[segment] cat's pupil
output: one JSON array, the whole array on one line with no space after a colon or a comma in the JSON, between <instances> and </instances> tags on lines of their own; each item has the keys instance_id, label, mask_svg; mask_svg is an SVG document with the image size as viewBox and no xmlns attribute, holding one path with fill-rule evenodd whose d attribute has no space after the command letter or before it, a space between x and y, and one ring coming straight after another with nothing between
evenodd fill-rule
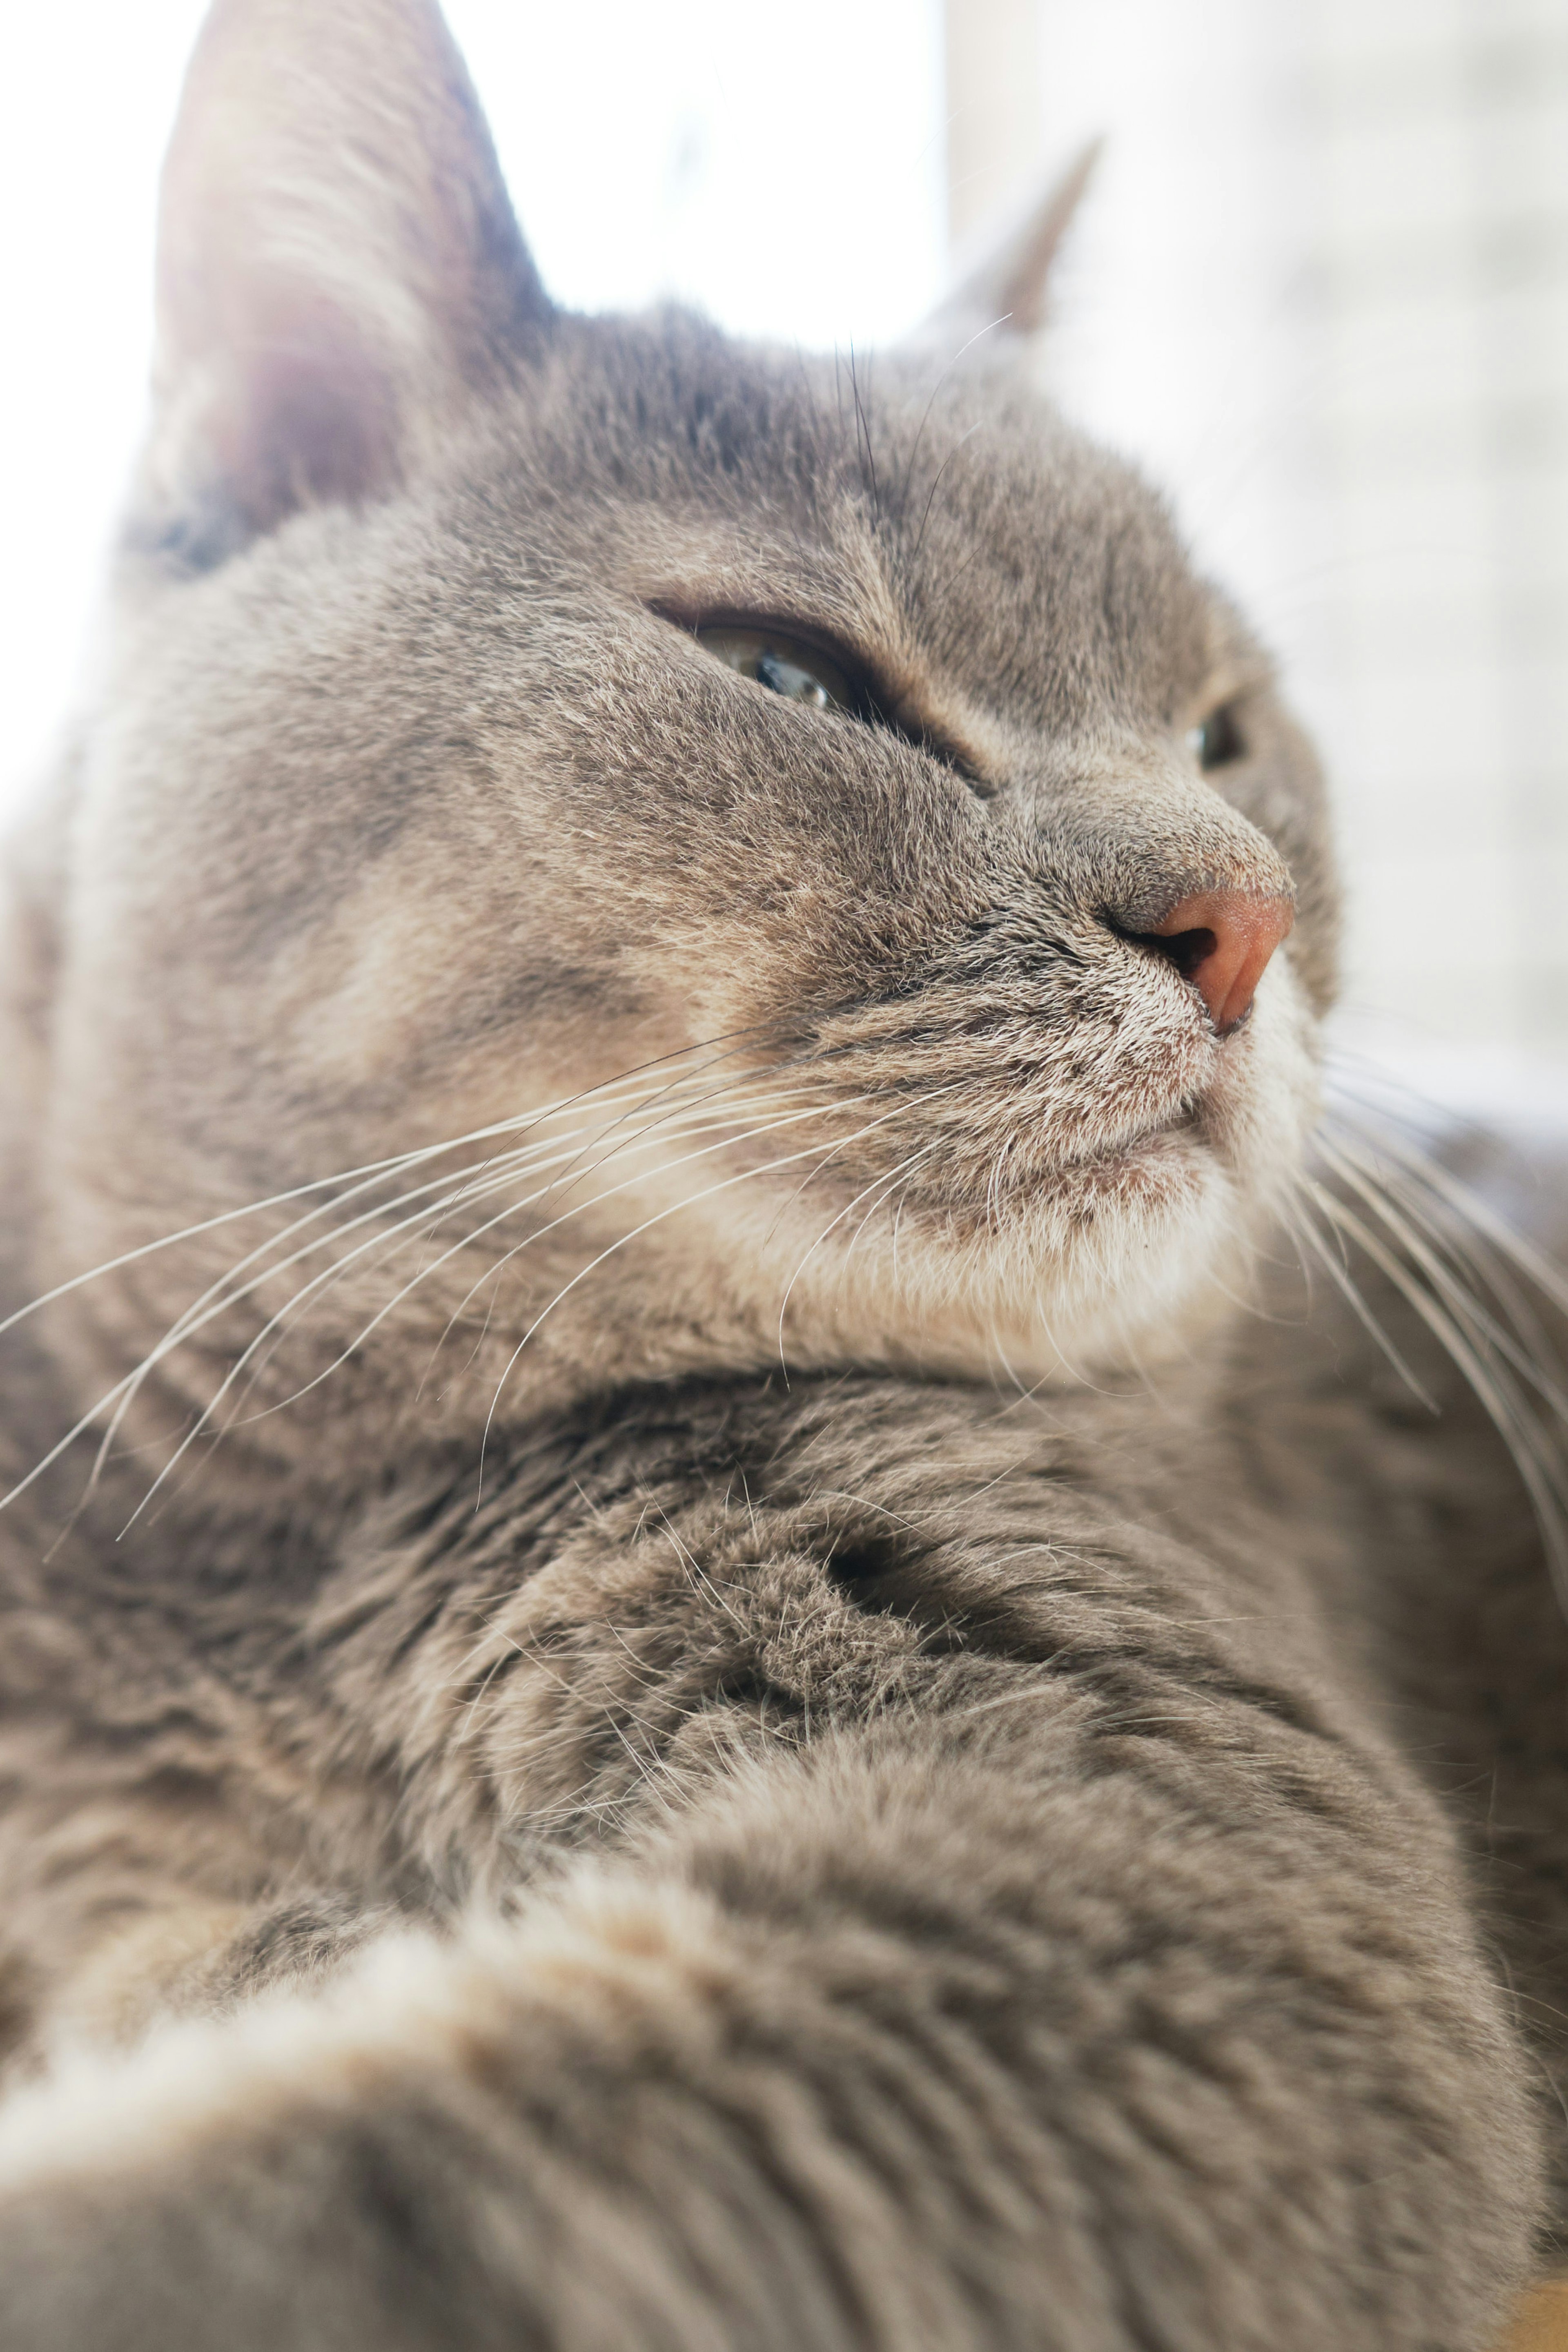
<instances>
[{"instance_id":1,"label":"cat's pupil","mask_svg":"<svg viewBox=\"0 0 1568 2352\"><path fill-rule=\"evenodd\" d=\"M717 625L696 630L698 643L726 666L784 698L820 710L852 710L857 706L847 677L830 660L807 646L779 633Z\"/></svg>"},{"instance_id":2,"label":"cat's pupil","mask_svg":"<svg viewBox=\"0 0 1568 2352\"><path fill-rule=\"evenodd\" d=\"M1232 761L1242 756L1245 748L1234 712L1228 706L1221 706L1207 715L1199 725L1190 730L1186 738L1187 747L1200 768L1206 772Z\"/></svg>"},{"instance_id":3,"label":"cat's pupil","mask_svg":"<svg viewBox=\"0 0 1568 2352\"><path fill-rule=\"evenodd\" d=\"M758 682L788 698L806 702L818 709L830 708L830 699L826 688L808 671L769 651L758 656L755 673Z\"/></svg>"}]
</instances>

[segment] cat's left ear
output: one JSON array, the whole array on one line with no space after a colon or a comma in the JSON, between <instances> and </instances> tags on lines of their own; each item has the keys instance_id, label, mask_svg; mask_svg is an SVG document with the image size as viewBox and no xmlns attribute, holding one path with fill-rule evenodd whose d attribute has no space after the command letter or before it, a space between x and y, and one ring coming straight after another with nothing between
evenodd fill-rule
<instances>
[{"instance_id":1,"label":"cat's left ear","mask_svg":"<svg viewBox=\"0 0 1568 2352\"><path fill-rule=\"evenodd\" d=\"M1054 262L1095 169L1103 142L1098 138L1088 143L1064 170L1038 193L1002 236L968 268L954 289L906 340L908 346L955 361L973 351L983 360L988 348L1025 340L1039 332L1047 321L1049 283Z\"/></svg>"},{"instance_id":2,"label":"cat's left ear","mask_svg":"<svg viewBox=\"0 0 1568 2352\"><path fill-rule=\"evenodd\" d=\"M502 386L548 324L550 308L517 230L485 123L461 59L433 0L216 0L198 40L164 173L159 241L153 427L139 494L141 531L211 562L310 504L366 502L389 494L450 436L477 402Z\"/></svg>"}]
</instances>

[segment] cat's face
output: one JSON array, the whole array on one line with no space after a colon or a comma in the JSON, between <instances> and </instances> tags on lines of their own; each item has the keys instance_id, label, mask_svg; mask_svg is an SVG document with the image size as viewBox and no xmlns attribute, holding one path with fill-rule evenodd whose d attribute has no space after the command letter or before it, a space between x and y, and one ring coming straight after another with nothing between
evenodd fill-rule
<instances>
[{"instance_id":1,"label":"cat's face","mask_svg":"<svg viewBox=\"0 0 1568 2352\"><path fill-rule=\"evenodd\" d=\"M424 1410L481 1416L503 1370L517 1402L612 1370L882 1360L1041 1377L1157 1349L1236 1277L1249 1240L1287 1187L1313 1107L1313 1031L1331 986L1333 903L1317 772L1238 622L1191 571L1157 499L1075 435L1004 365L948 371L927 356L838 362L737 348L686 316L591 323L550 313L510 232L436 22L411 0L353 0L324 56L305 42L303 0L225 0L204 39L170 173L162 406L84 774L69 875L50 1148L61 1252L99 1257L243 1201L423 1150L277 1251L315 1250L234 1305L204 1336L232 1349L308 1284L275 1376L281 1394L357 1342L349 1380L409 1388L441 1358ZM1156 933L1177 903L1215 890L1296 912L1243 1024L1225 1030ZM313 1204L297 1202L143 1265L99 1314L119 1354L152 1345L193 1289ZM388 169L344 190L331 160L348 136L387 139ZM268 113L267 74L295 87L287 115ZM302 72L319 119L298 120Z\"/></svg>"}]
</instances>

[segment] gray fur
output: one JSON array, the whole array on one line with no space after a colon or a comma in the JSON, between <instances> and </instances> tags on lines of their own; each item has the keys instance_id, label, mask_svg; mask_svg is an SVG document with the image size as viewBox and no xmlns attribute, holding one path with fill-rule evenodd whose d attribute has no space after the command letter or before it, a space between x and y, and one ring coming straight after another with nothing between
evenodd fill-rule
<instances>
[{"instance_id":1,"label":"gray fur","mask_svg":"<svg viewBox=\"0 0 1568 2352\"><path fill-rule=\"evenodd\" d=\"M1052 2352L1482 2352L1542 2251L1561 2121L1547 2086L1563 1994L1561 1717L1568 1646L1514 1466L1406 1298L1369 1283L1370 1312L1442 1406L1432 1422L1350 1308L1282 1272L1333 983L1336 897L1318 772L1241 621L1191 570L1161 502L1009 374L906 355L849 364L737 347L687 315L590 322L551 311L515 237L463 72L423 0L341 0L324 54L307 0L222 0L204 35L169 172L157 415L118 564L99 694L11 872L5 1015L8 1302L6 1400L0 1528L0 2015L13 2071L0 2115L0 2336L19 2352L1045 2347ZM1297 927L1232 1037L1146 937L1185 894L1222 886L1296 896ZM787 706L711 660L692 626L749 614L858 654L889 724ZM1200 775L1182 739L1217 700L1236 709L1245 756Z\"/></svg>"}]
</instances>

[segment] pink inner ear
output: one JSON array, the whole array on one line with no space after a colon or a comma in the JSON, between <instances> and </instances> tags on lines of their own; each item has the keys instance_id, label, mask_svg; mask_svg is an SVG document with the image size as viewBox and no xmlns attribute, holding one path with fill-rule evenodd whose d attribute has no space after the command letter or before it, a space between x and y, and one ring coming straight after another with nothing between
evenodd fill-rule
<instances>
[{"instance_id":1,"label":"pink inner ear","mask_svg":"<svg viewBox=\"0 0 1568 2352\"><path fill-rule=\"evenodd\" d=\"M207 425L211 457L233 504L253 530L267 531L305 503L364 503L394 488L399 467L393 397L385 372L331 302L290 289L287 299L262 306L265 331L235 341Z\"/></svg>"},{"instance_id":2,"label":"pink inner ear","mask_svg":"<svg viewBox=\"0 0 1568 2352\"><path fill-rule=\"evenodd\" d=\"M522 244L476 101L432 0L214 0L193 61L164 174L160 236L157 401L145 482L154 535L217 558L308 504L366 504L396 490L420 453L440 446L455 415L511 379L516 354L550 311Z\"/></svg>"}]
</instances>

